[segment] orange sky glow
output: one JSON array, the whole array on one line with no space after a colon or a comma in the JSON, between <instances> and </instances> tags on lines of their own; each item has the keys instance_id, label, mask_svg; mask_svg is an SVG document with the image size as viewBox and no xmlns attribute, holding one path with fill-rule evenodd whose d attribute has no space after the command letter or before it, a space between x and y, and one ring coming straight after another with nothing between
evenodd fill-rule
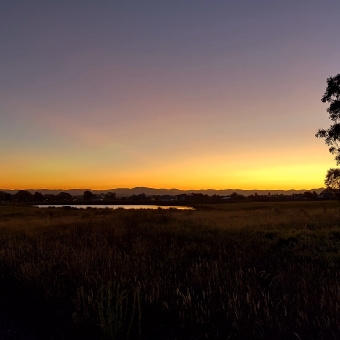
<instances>
[{"instance_id":1,"label":"orange sky glow","mask_svg":"<svg viewBox=\"0 0 340 340\"><path fill-rule=\"evenodd\" d=\"M0 189L23 189L34 188L61 189L80 188L103 189L141 186L159 188L198 189L313 189L323 187L326 171L336 165L323 140L314 138L318 128L328 128L327 106L320 101L326 87L326 78L340 72L337 26L340 3L328 0L332 5L311 1L275 3L268 0L258 3L250 1L230 2L211 1L157 2L153 0L124 2L103 2L102 6L86 0L71 6L66 2L32 4L7 2L0 12L0 30L3 42L0 69L0 127L1 149Z\"/></svg>"}]
</instances>

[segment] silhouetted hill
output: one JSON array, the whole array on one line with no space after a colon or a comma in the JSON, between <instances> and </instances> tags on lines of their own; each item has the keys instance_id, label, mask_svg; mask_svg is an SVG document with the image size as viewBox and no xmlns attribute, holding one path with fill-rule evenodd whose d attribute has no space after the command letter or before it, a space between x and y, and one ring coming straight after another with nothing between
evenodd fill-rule
<instances>
[{"instance_id":1,"label":"silhouetted hill","mask_svg":"<svg viewBox=\"0 0 340 340\"><path fill-rule=\"evenodd\" d=\"M234 192L247 196L252 195L256 193L260 195L265 195L269 193L272 195L279 194L289 195L303 193L307 191L316 191L318 194L325 189L323 188L311 189L303 189L295 190L297 189L283 190L258 190L226 189L218 190L214 189L186 190L182 190L174 188L172 189L157 188L139 187L133 188L115 188L104 190L92 190L94 194L98 194L110 192L115 192L117 195L117 197L124 197L141 194L143 193L148 196L155 195L176 195L181 194L200 193L210 195L208 196L215 195L226 196L231 194ZM85 188L83 189L57 189L53 190L47 189L25 189L33 193L37 191L43 194L57 194L63 191L68 193L72 195L72 196L83 195L85 190L90 190L92 189ZM12 194L16 193L20 189L0 189L0 191L8 192Z\"/></svg>"}]
</instances>

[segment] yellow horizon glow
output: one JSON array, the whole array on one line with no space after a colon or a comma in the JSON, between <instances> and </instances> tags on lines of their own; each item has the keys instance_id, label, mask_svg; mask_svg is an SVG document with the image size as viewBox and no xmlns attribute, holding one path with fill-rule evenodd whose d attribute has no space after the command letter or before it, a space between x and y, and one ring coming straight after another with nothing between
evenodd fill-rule
<instances>
[{"instance_id":1,"label":"yellow horizon glow","mask_svg":"<svg viewBox=\"0 0 340 340\"><path fill-rule=\"evenodd\" d=\"M219 190L226 189L259 190L285 190L294 189L299 190L304 189L309 190L324 187L324 178L328 168L332 167L331 161L316 163L310 160L299 162L292 155L291 159L294 163L286 164L272 158L272 164L262 165L260 159L248 159L249 166L245 166L244 163L237 163L236 159L226 161L215 155L202 160L193 158L173 164L158 164L137 169L127 169L123 171L108 167L90 167L86 170L82 170L76 167L68 168L61 164L57 165L50 163L50 167L43 167L39 170L28 167L23 171L19 168L8 173L0 175L0 182L3 189L33 189L81 189L104 190L118 188L148 187L153 188L188 190L213 189Z\"/></svg>"},{"instance_id":2,"label":"yellow horizon glow","mask_svg":"<svg viewBox=\"0 0 340 340\"><path fill-rule=\"evenodd\" d=\"M324 179L328 169L334 167L333 156L328 153L323 141L313 138L314 127L299 132L299 139L294 139L296 135L294 131L290 131L285 140L276 140L275 131L266 133L265 137L257 136L250 130L247 142L239 143L238 134L242 127L241 122L225 136L218 130L209 136L197 139L196 136L205 136L204 127L209 121L193 127L189 134L177 122L169 120L161 121L161 126L167 126L166 135L152 133L157 130L156 120L152 126L146 123L138 130L136 126L133 131L121 128L112 138L105 129L102 133L98 128L88 129L74 123L68 126L64 120L57 117L51 126L58 126L58 133L68 136L63 140L54 141L52 132L46 135L46 143L37 143L34 149L21 144L9 151L2 149L3 162L11 166L2 167L0 175L0 186L4 189L48 189L55 190L82 189L104 190L118 188L144 187L170 189L175 188L180 190L231 189L256 190L308 190L324 187ZM42 121L41 130L46 122Z\"/></svg>"}]
</instances>

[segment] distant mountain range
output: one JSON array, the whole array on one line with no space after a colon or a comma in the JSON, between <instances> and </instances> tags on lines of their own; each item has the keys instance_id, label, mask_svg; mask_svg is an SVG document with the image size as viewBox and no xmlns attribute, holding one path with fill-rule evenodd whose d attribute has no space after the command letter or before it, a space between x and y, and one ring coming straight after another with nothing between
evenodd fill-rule
<instances>
[{"instance_id":1,"label":"distant mountain range","mask_svg":"<svg viewBox=\"0 0 340 340\"><path fill-rule=\"evenodd\" d=\"M111 192L115 192L117 195L117 197L126 197L143 193L148 196L155 195L176 195L183 194L200 193L210 195L208 196L214 195L227 196L235 192L242 195L247 196L252 195L256 193L260 195L265 195L269 193L272 195L279 194L289 195L303 193L307 191L314 191L318 193L318 194L325 189L324 188L312 189L305 189L297 190L293 189L287 190L256 190L228 189L217 190L213 189L189 190L182 190L174 188L172 189L162 189L143 187L137 187L133 188L119 188L103 190L79 189L56 189L52 190L48 189L25 189L33 193L37 191L43 194L53 194L55 195L61 192L66 192L72 195L72 196L83 195L85 190L91 190L95 194L99 194ZM0 189L0 191L8 192L12 194L16 193L19 189Z\"/></svg>"}]
</instances>

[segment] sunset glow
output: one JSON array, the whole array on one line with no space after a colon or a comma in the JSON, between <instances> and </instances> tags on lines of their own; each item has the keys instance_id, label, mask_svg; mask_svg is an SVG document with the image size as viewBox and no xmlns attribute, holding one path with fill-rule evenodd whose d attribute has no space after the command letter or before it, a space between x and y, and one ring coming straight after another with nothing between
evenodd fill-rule
<instances>
[{"instance_id":1,"label":"sunset glow","mask_svg":"<svg viewBox=\"0 0 340 340\"><path fill-rule=\"evenodd\" d=\"M5 1L0 6L0 33L2 44L0 71L0 114L1 158L0 189L44 188L55 189L82 188L103 189L142 186L161 188L200 189L310 189L322 187L326 171L336 165L323 140L314 138L318 128L328 128L327 106L319 101L325 90L327 76L339 73L338 15L340 3L335 1L274 2L270 1L137 1L88 1L28 2Z\"/></svg>"}]
</instances>

